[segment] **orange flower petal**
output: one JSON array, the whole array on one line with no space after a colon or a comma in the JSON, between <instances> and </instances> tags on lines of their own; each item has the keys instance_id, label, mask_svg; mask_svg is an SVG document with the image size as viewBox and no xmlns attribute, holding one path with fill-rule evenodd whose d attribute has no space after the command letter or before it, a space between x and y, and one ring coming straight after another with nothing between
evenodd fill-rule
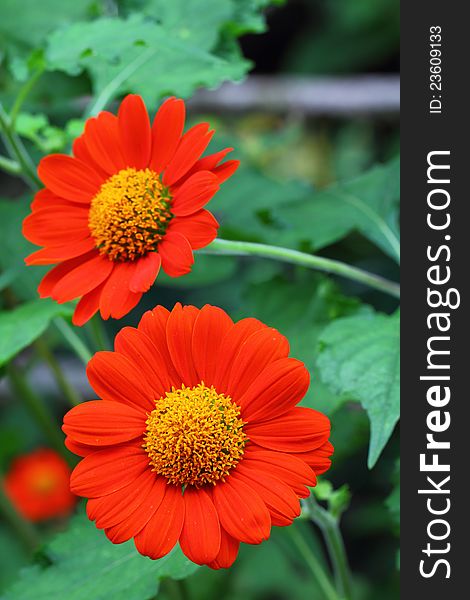
<instances>
[{"instance_id":1,"label":"orange flower petal","mask_svg":"<svg viewBox=\"0 0 470 600\"><path fill-rule=\"evenodd\" d=\"M222 183L232 176L238 168L240 164L240 160L229 160L213 169L212 172L217 178L219 182L219 184Z\"/></svg>"},{"instance_id":2,"label":"orange flower petal","mask_svg":"<svg viewBox=\"0 0 470 600\"><path fill-rule=\"evenodd\" d=\"M257 493L243 481L237 480L233 477L229 477L225 482L217 482L212 491L214 504L218 512L220 523L227 532L236 539L251 544L257 544L269 538L271 526L271 517L266 505Z\"/></svg>"},{"instance_id":3,"label":"orange flower petal","mask_svg":"<svg viewBox=\"0 0 470 600\"><path fill-rule=\"evenodd\" d=\"M255 332L267 327L259 320L252 318L247 318L239 321L229 330L223 339L220 348L220 355L213 385L219 390L225 392L227 388L228 379L232 368L233 362L241 347L250 336Z\"/></svg>"},{"instance_id":4,"label":"orange flower petal","mask_svg":"<svg viewBox=\"0 0 470 600\"><path fill-rule=\"evenodd\" d=\"M147 411L153 409L153 391L149 384L141 378L135 376L135 366L128 358L116 352L103 351L95 354L88 364L86 372L91 386L101 399L119 402Z\"/></svg>"},{"instance_id":5,"label":"orange flower petal","mask_svg":"<svg viewBox=\"0 0 470 600\"><path fill-rule=\"evenodd\" d=\"M74 270L76 267L88 262L91 259L97 255L97 251L91 251L90 253L65 261L55 267L45 275L38 287L38 292L40 297L43 298L51 296L52 291L57 283L65 276Z\"/></svg>"},{"instance_id":6,"label":"orange flower petal","mask_svg":"<svg viewBox=\"0 0 470 600\"><path fill-rule=\"evenodd\" d=\"M118 490L135 481L148 466L148 456L142 448L134 445L119 447L98 451L85 457L75 468L72 474L70 483L71 489L76 495L87 497L97 497L109 494Z\"/></svg>"},{"instance_id":7,"label":"orange flower petal","mask_svg":"<svg viewBox=\"0 0 470 600\"><path fill-rule=\"evenodd\" d=\"M161 258L159 254L154 252L151 252L136 261L134 271L130 279L129 284L130 291L135 293L142 292L146 292L153 284L159 272L161 264Z\"/></svg>"},{"instance_id":8,"label":"orange flower petal","mask_svg":"<svg viewBox=\"0 0 470 600\"><path fill-rule=\"evenodd\" d=\"M96 447L94 447L83 444L78 443L67 436L64 441L64 444L68 450L80 457L84 457L95 452L96 452Z\"/></svg>"},{"instance_id":9,"label":"orange flower petal","mask_svg":"<svg viewBox=\"0 0 470 600\"><path fill-rule=\"evenodd\" d=\"M195 386L200 382L198 376L191 354L193 328L198 311L195 307L189 306L183 307L178 302L170 314L166 327L166 337L168 349L172 362L180 376L186 386Z\"/></svg>"},{"instance_id":10,"label":"orange flower petal","mask_svg":"<svg viewBox=\"0 0 470 600\"><path fill-rule=\"evenodd\" d=\"M330 431L330 421L325 415L311 409L303 407L297 407L277 418L259 423L247 423L245 431L251 441L259 445L274 450L289 452L301 452L307 450L313 450L319 447L328 439Z\"/></svg>"},{"instance_id":11,"label":"orange flower petal","mask_svg":"<svg viewBox=\"0 0 470 600\"><path fill-rule=\"evenodd\" d=\"M226 312L216 306L205 305L199 312L195 321L192 336L192 356L199 380L211 384L214 379L220 357L220 348L224 337L233 326L233 322Z\"/></svg>"},{"instance_id":12,"label":"orange flower petal","mask_svg":"<svg viewBox=\"0 0 470 600\"><path fill-rule=\"evenodd\" d=\"M134 540L137 549L140 553L153 559L157 559L169 553L177 542L182 530L185 514L185 505L180 487L172 485L166 485L164 498L154 514L143 529L136 535Z\"/></svg>"},{"instance_id":13,"label":"orange flower petal","mask_svg":"<svg viewBox=\"0 0 470 600\"><path fill-rule=\"evenodd\" d=\"M219 188L219 183L217 177L209 171L199 171L187 179L183 183L174 196L171 208L172 213L177 217L181 217L193 214L201 209L212 198Z\"/></svg>"},{"instance_id":14,"label":"orange flower petal","mask_svg":"<svg viewBox=\"0 0 470 600\"><path fill-rule=\"evenodd\" d=\"M153 486L149 494L143 500L141 505L132 513L126 518L115 525L105 529L106 536L114 543L122 543L137 535L144 528L155 513L161 504L167 489L167 482L163 477L154 477Z\"/></svg>"},{"instance_id":15,"label":"orange flower petal","mask_svg":"<svg viewBox=\"0 0 470 600\"><path fill-rule=\"evenodd\" d=\"M309 373L302 362L292 358L282 358L269 363L266 367L253 382L242 396L238 398L237 402L242 409L243 419L252 423L266 418L271 419L284 413L295 406L304 396L308 389L310 381Z\"/></svg>"},{"instance_id":16,"label":"orange flower petal","mask_svg":"<svg viewBox=\"0 0 470 600\"><path fill-rule=\"evenodd\" d=\"M65 245L53 246L47 247L32 253L25 260L26 265L42 265L55 264L62 261L81 256L87 253L95 247L94 239L89 238L75 242L70 242Z\"/></svg>"},{"instance_id":17,"label":"orange flower petal","mask_svg":"<svg viewBox=\"0 0 470 600\"><path fill-rule=\"evenodd\" d=\"M151 149L151 132L148 114L144 103L141 97L137 95L127 95L120 105L118 115L120 138L122 142L122 147L126 163L126 167L134 167L137 169L143 169L147 167L149 162Z\"/></svg>"},{"instance_id":18,"label":"orange flower petal","mask_svg":"<svg viewBox=\"0 0 470 600\"><path fill-rule=\"evenodd\" d=\"M59 196L71 201L89 204L98 191L103 181L97 173L93 169L83 162L77 159L66 155L58 154L53 154L41 159L38 168L38 175L42 182L53 192Z\"/></svg>"},{"instance_id":19,"label":"orange flower petal","mask_svg":"<svg viewBox=\"0 0 470 600\"><path fill-rule=\"evenodd\" d=\"M180 382L171 378L167 367L167 363L161 355L159 350L152 341L143 331L130 327L125 327L117 335L115 341L115 350L126 357L133 363L135 372L141 371L149 385L152 387L154 397L157 398L164 396L166 391L171 390L172 386L178 387Z\"/></svg>"},{"instance_id":20,"label":"orange flower petal","mask_svg":"<svg viewBox=\"0 0 470 600\"><path fill-rule=\"evenodd\" d=\"M227 384L227 390L237 403L240 398L268 364L278 359L287 357L289 350L288 340L275 329L267 327L253 333L247 339L240 348L233 362L229 378Z\"/></svg>"},{"instance_id":21,"label":"orange flower petal","mask_svg":"<svg viewBox=\"0 0 470 600\"><path fill-rule=\"evenodd\" d=\"M142 410L137 410L126 404L101 400L85 402L71 409L64 417L63 431L77 442L98 447L122 443L142 436L146 427L145 423L146 417Z\"/></svg>"},{"instance_id":22,"label":"orange flower petal","mask_svg":"<svg viewBox=\"0 0 470 600\"><path fill-rule=\"evenodd\" d=\"M105 282L102 283L94 289L83 296L77 305L73 314L72 323L76 326L83 326L88 320L92 318L99 309L99 304L101 295Z\"/></svg>"},{"instance_id":23,"label":"orange flower petal","mask_svg":"<svg viewBox=\"0 0 470 600\"><path fill-rule=\"evenodd\" d=\"M87 504L87 514L90 519L94 521L97 527L101 529L114 526L126 519L141 507L153 490L155 482L155 474L147 469L133 481L123 488L105 496L90 499Z\"/></svg>"},{"instance_id":24,"label":"orange flower petal","mask_svg":"<svg viewBox=\"0 0 470 600\"><path fill-rule=\"evenodd\" d=\"M169 98L160 107L155 116L152 127L152 152L149 167L157 173L161 173L167 166L174 155L180 141L184 126L185 118L185 106L182 100L173 98Z\"/></svg>"},{"instance_id":25,"label":"orange flower petal","mask_svg":"<svg viewBox=\"0 0 470 600\"><path fill-rule=\"evenodd\" d=\"M53 212L46 208L37 210L25 218L23 222L22 229L23 235L30 241L38 245L57 245L69 243L71 241L80 241L90 236L88 225L88 211L84 208L69 205L68 206L55 207Z\"/></svg>"},{"instance_id":26,"label":"orange flower petal","mask_svg":"<svg viewBox=\"0 0 470 600\"><path fill-rule=\"evenodd\" d=\"M214 131L209 131L209 123L201 123L188 130L181 139L176 151L164 173L163 182L165 185L170 186L175 183L188 172L207 147L212 137Z\"/></svg>"},{"instance_id":27,"label":"orange flower petal","mask_svg":"<svg viewBox=\"0 0 470 600\"><path fill-rule=\"evenodd\" d=\"M194 259L191 247L189 241L180 233L173 231L167 231L166 235L158 247L158 251L161 257L162 267L167 274L172 277L178 277L190 272Z\"/></svg>"},{"instance_id":28,"label":"orange flower petal","mask_svg":"<svg viewBox=\"0 0 470 600\"><path fill-rule=\"evenodd\" d=\"M240 542L231 536L221 527L221 541L219 553L214 560L207 565L213 569L229 568L234 562L237 557L239 548Z\"/></svg>"},{"instance_id":29,"label":"orange flower petal","mask_svg":"<svg viewBox=\"0 0 470 600\"><path fill-rule=\"evenodd\" d=\"M210 496L202 489L196 489L192 487L187 487L183 496L185 507L185 513L184 522L179 541L183 553L191 560L197 564L203 565L214 560L219 553L221 540L220 528L218 515Z\"/></svg>"},{"instance_id":30,"label":"orange flower petal","mask_svg":"<svg viewBox=\"0 0 470 600\"><path fill-rule=\"evenodd\" d=\"M268 450L250 442L245 449L243 464L245 468L253 468L257 470L269 472L283 481L292 488L299 497L306 497L310 494L306 486L316 486L316 478L315 474L305 461L297 454L290 454Z\"/></svg>"},{"instance_id":31,"label":"orange flower petal","mask_svg":"<svg viewBox=\"0 0 470 600\"><path fill-rule=\"evenodd\" d=\"M170 313L167 309L162 306L157 306L156 308L145 313L139 323L138 329L144 332L151 340L160 353L166 365L171 380L175 382L175 387L180 387L182 380L180 376L177 372L172 362L167 343L166 332L166 327Z\"/></svg>"},{"instance_id":32,"label":"orange flower petal","mask_svg":"<svg viewBox=\"0 0 470 600\"><path fill-rule=\"evenodd\" d=\"M106 111L102 111L96 118L89 119L86 123L84 136L83 136L89 156L108 176L116 173L120 170L126 168L127 162L123 153L119 131L119 125L118 118L114 115Z\"/></svg>"},{"instance_id":33,"label":"orange flower petal","mask_svg":"<svg viewBox=\"0 0 470 600\"><path fill-rule=\"evenodd\" d=\"M328 440L323 445L311 451L297 453L295 456L303 460L314 470L317 475L320 475L329 469L331 465L331 460L328 458L333 454L334 450L333 446Z\"/></svg>"},{"instance_id":34,"label":"orange flower petal","mask_svg":"<svg viewBox=\"0 0 470 600\"><path fill-rule=\"evenodd\" d=\"M275 476L267 473L263 470L258 470L244 466L244 460L237 467L232 475L235 479L239 478L256 491L265 503L271 515L273 525L286 525L292 522L294 518L300 515L300 505L298 497L292 489L286 484Z\"/></svg>"},{"instance_id":35,"label":"orange flower petal","mask_svg":"<svg viewBox=\"0 0 470 600\"><path fill-rule=\"evenodd\" d=\"M45 208L48 209L56 207L62 208L74 206L78 208L82 206L78 203L73 203L58 196L46 188L43 188L36 193L33 201L31 204L31 210L34 212Z\"/></svg>"},{"instance_id":36,"label":"orange flower petal","mask_svg":"<svg viewBox=\"0 0 470 600\"><path fill-rule=\"evenodd\" d=\"M202 248L210 244L217 236L217 232L219 225L217 221L209 211L202 209L191 215L186 217L176 217L170 223L168 231L177 232L184 236L188 241L192 249L197 249Z\"/></svg>"},{"instance_id":37,"label":"orange flower petal","mask_svg":"<svg viewBox=\"0 0 470 600\"><path fill-rule=\"evenodd\" d=\"M222 150L216 153L211 154L204 157L198 160L188 172L185 177L188 177L197 172L203 170L212 171L225 156L234 149L230 147Z\"/></svg>"},{"instance_id":38,"label":"orange flower petal","mask_svg":"<svg viewBox=\"0 0 470 600\"><path fill-rule=\"evenodd\" d=\"M142 296L142 292L135 293L130 290L130 283L133 276L136 271L136 263L116 262L107 261L113 265L113 270L103 288L100 298L100 311L102 318L106 320L110 317L117 319L121 318L136 306Z\"/></svg>"},{"instance_id":39,"label":"orange flower petal","mask_svg":"<svg viewBox=\"0 0 470 600\"><path fill-rule=\"evenodd\" d=\"M85 261L63 276L56 284L52 290L51 295L57 302L61 303L69 301L81 296L91 291L101 284L111 274L113 267L113 263L106 258L100 255L97 255Z\"/></svg>"}]
</instances>

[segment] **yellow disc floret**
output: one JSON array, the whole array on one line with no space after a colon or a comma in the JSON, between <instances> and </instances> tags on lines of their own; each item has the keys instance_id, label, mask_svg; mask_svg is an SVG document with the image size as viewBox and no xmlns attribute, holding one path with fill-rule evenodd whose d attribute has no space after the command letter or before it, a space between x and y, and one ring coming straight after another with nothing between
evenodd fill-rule
<instances>
[{"instance_id":1,"label":"yellow disc floret","mask_svg":"<svg viewBox=\"0 0 470 600\"><path fill-rule=\"evenodd\" d=\"M229 397L219 393L212 387L208 387L202 383L191 388L183 386L168 393L155 402L155 408L148 417L143 446L147 452L152 470L165 477L173 484L201 486L223 480L241 459L247 439L240 416L240 409Z\"/></svg>"},{"instance_id":2,"label":"yellow disc floret","mask_svg":"<svg viewBox=\"0 0 470 600\"><path fill-rule=\"evenodd\" d=\"M136 259L156 249L164 235L172 217L168 192L161 182L157 174L149 169L139 170L127 168L110 177L101 187L96 196L92 199L89 214L89 228L100 254L107 255L110 260L124 261Z\"/></svg>"}]
</instances>

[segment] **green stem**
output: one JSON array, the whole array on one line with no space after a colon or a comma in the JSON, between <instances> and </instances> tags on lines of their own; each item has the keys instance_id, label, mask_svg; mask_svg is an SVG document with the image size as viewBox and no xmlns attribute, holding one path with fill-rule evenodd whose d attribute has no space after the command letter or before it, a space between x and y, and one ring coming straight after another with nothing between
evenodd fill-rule
<instances>
[{"instance_id":1,"label":"green stem","mask_svg":"<svg viewBox=\"0 0 470 600\"><path fill-rule=\"evenodd\" d=\"M170 578L166 578L163 582L163 589L171 600L189 600L190 598L187 589L185 585L184 580L175 580ZM160 592L158 592L152 600L157 600L157 598L160 598Z\"/></svg>"},{"instance_id":2,"label":"green stem","mask_svg":"<svg viewBox=\"0 0 470 600\"><path fill-rule=\"evenodd\" d=\"M322 531L329 554L335 576L336 585L342 598L348 600L352 599L351 576L344 544L339 526L338 519L318 504L314 497L311 494L307 501L310 518Z\"/></svg>"},{"instance_id":3,"label":"green stem","mask_svg":"<svg viewBox=\"0 0 470 600\"><path fill-rule=\"evenodd\" d=\"M21 108L25 100L36 83L43 73L45 68L41 67L36 70L32 75L25 83L20 90L17 96L12 108L10 112L10 116L11 128L13 129L16 119Z\"/></svg>"},{"instance_id":4,"label":"green stem","mask_svg":"<svg viewBox=\"0 0 470 600\"><path fill-rule=\"evenodd\" d=\"M97 351L103 350L107 350L112 349L111 343L104 328L103 323L99 315L95 315L90 321L90 332L96 347Z\"/></svg>"},{"instance_id":5,"label":"green stem","mask_svg":"<svg viewBox=\"0 0 470 600\"><path fill-rule=\"evenodd\" d=\"M40 427L51 444L70 464L72 457L68 452L64 445L64 439L53 416L43 403L41 399L29 385L25 376L13 363L9 363L6 368L8 374L14 391L16 392Z\"/></svg>"},{"instance_id":6,"label":"green stem","mask_svg":"<svg viewBox=\"0 0 470 600\"><path fill-rule=\"evenodd\" d=\"M75 332L72 326L62 317L56 317L53 321L54 324L82 362L87 365L92 356L92 354L80 337Z\"/></svg>"},{"instance_id":7,"label":"green stem","mask_svg":"<svg viewBox=\"0 0 470 600\"><path fill-rule=\"evenodd\" d=\"M0 511L5 519L15 531L22 542L27 551L31 553L39 546L39 538L35 529L30 523L21 516L7 495L5 489L4 480L3 475L0 479Z\"/></svg>"},{"instance_id":8,"label":"green stem","mask_svg":"<svg viewBox=\"0 0 470 600\"><path fill-rule=\"evenodd\" d=\"M310 569L315 578L316 581L322 590L325 600L340 600L335 590L317 558L295 526L288 527L288 530L294 543Z\"/></svg>"},{"instance_id":9,"label":"green stem","mask_svg":"<svg viewBox=\"0 0 470 600\"><path fill-rule=\"evenodd\" d=\"M399 285L386 279L358 268L350 266L342 262L282 247L250 242L219 239L214 240L206 249L198 251L204 254L219 254L241 256L249 255L269 258L326 272L341 276L364 284L398 298L400 297L400 289Z\"/></svg>"},{"instance_id":10,"label":"green stem","mask_svg":"<svg viewBox=\"0 0 470 600\"><path fill-rule=\"evenodd\" d=\"M105 86L103 90L85 112L85 117L87 118L95 115L104 109L109 101L117 92L123 83L139 68L149 60L158 52L158 48L148 48L139 55Z\"/></svg>"},{"instance_id":11,"label":"green stem","mask_svg":"<svg viewBox=\"0 0 470 600\"><path fill-rule=\"evenodd\" d=\"M12 129L11 119L5 111L1 103L0 104L0 129L2 130L5 143L11 157L17 161L21 167L22 175L25 180L32 189L37 189L42 186L36 174L36 168L21 140Z\"/></svg>"},{"instance_id":12,"label":"green stem","mask_svg":"<svg viewBox=\"0 0 470 600\"><path fill-rule=\"evenodd\" d=\"M58 362L46 343L39 337L34 344L38 353L48 365L54 376L57 384L59 388L72 407L81 403L81 398L67 380Z\"/></svg>"},{"instance_id":13,"label":"green stem","mask_svg":"<svg viewBox=\"0 0 470 600\"><path fill-rule=\"evenodd\" d=\"M8 173L13 175L17 175L21 173L21 166L19 163L4 156L0 155L0 169Z\"/></svg>"}]
</instances>

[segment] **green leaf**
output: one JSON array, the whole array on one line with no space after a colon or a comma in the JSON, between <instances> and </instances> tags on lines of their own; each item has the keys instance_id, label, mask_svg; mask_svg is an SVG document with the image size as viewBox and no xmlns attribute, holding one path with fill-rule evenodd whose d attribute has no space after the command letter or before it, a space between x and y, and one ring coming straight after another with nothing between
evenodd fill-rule
<instances>
[{"instance_id":1,"label":"green leaf","mask_svg":"<svg viewBox=\"0 0 470 600\"><path fill-rule=\"evenodd\" d=\"M43 114L31 114L22 112L17 117L15 124L15 129L18 134L32 141L42 153L58 152L64 150L67 140L67 136L61 129L51 126L47 116Z\"/></svg>"},{"instance_id":2,"label":"green leaf","mask_svg":"<svg viewBox=\"0 0 470 600\"><path fill-rule=\"evenodd\" d=\"M282 236L285 243L301 240L310 242L314 251L341 239L356 229L399 263L400 248L398 224L397 220L399 191L399 161L395 160L385 165L376 167L364 174L348 182L336 184L313 195L310 201L300 200L278 208L273 211L274 219L284 226Z\"/></svg>"},{"instance_id":3,"label":"green leaf","mask_svg":"<svg viewBox=\"0 0 470 600\"><path fill-rule=\"evenodd\" d=\"M336 242L356 229L394 259L399 261L399 233L397 219L399 191L399 161L395 160L386 165L379 166L352 180L334 185L324 190L316 191L309 185L298 181L277 180L250 169L240 169L232 179L225 183L214 201L214 207L221 223L221 236L233 239L243 239L302 249L316 251Z\"/></svg>"},{"instance_id":4,"label":"green leaf","mask_svg":"<svg viewBox=\"0 0 470 600\"><path fill-rule=\"evenodd\" d=\"M21 7L16 0L2 0L0 7L0 48L6 48L23 55L36 46L40 45L48 33L60 26L91 16L91 7L95 4L95 0L75 0L71 2L64 2L64 0L43 0L39 2L35 0L21 0Z\"/></svg>"},{"instance_id":5,"label":"green leaf","mask_svg":"<svg viewBox=\"0 0 470 600\"><path fill-rule=\"evenodd\" d=\"M320 337L320 352L317 363L322 379L337 393L360 402L367 412L371 423L371 435L368 459L368 467L372 468L390 437L399 418L399 312L391 316L379 314L349 317L336 320L325 328Z\"/></svg>"},{"instance_id":6,"label":"green leaf","mask_svg":"<svg viewBox=\"0 0 470 600\"><path fill-rule=\"evenodd\" d=\"M328 505L328 510L333 517L339 520L342 514L346 511L350 504L351 498L351 493L348 485L346 483L335 490L331 482L322 478L317 481L317 485L312 490L314 497L321 501L325 501Z\"/></svg>"},{"instance_id":7,"label":"green leaf","mask_svg":"<svg viewBox=\"0 0 470 600\"><path fill-rule=\"evenodd\" d=\"M284 0L231 0L232 10L231 18L227 24L227 29L233 35L240 35L248 33L263 33L266 29L266 23L264 15L262 11L271 4L282 4Z\"/></svg>"},{"instance_id":8,"label":"green leaf","mask_svg":"<svg viewBox=\"0 0 470 600\"><path fill-rule=\"evenodd\" d=\"M12 201L0 200L0 268L7 276L8 285L11 285L16 297L23 300L30 300L38 297L37 290L38 283L50 267L27 267L24 262L24 258L38 248L26 240L22 234L22 221L30 211L30 199Z\"/></svg>"},{"instance_id":9,"label":"green leaf","mask_svg":"<svg viewBox=\"0 0 470 600\"><path fill-rule=\"evenodd\" d=\"M148 17L156 18L164 27L166 32L174 38L191 45L207 51L212 50L218 40L219 30L222 24L231 19L234 9L232 5L232 0L221 0L204 2L204 9L199 0L161 0L148 0L142 11Z\"/></svg>"},{"instance_id":10,"label":"green leaf","mask_svg":"<svg viewBox=\"0 0 470 600\"><path fill-rule=\"evenodd\" d=\"M131 541L118 545L113 545L85 516L81 515L72 519L67 532L57 535L45 550L46 560L50 560L50 565L45 567L37 565L23 571L18 582L7 591L1 600L49 600L53 598L72 600L148 600L156 595L161 578L183 579L199 568L186 558L178 548L159 560L153 561L139 554Z\"/></svg>"},{"instance_id":11,"label":"green leaf","mask_svg":"<svg viewBox=\"0 0 470 600\"><path fill-rule=\"evenodd\" d=\"M287 70L299 73L322 73L330 75L336 73L369 72L383 66L383 62L399 53L400 31L400 11L399 0L383 0L378 3L374 0L357 0L353 2L346 0L331 0L320 4L312 2L306 4L312 12L310 18L315 19L316 27L314 36L307 27L304 34L297 37L290 46L286 62Z\"/></svg>"},{"instance_id":12,"label":"green leaf","mask_svg":"<svg viewBox=\"0 0 470 600\"><path fill-rule=\"evenodd\" d=\"M284 231L273 219L273 211L279 207L300 201L305 205L313 193L312 187L300 181L279 181L246 167L241 167L234 176L225 182L212 202L213 207L221 224L220 236L227 238L278 244L282 246Z\"/></svg>"},{"instance_id":13,"label":"green leaf","mask_svg":"<svg viewBox=\"0 0 470 600\"><path fill-rule=\"evenodd\" d=\"M250 63L240 57L229 61L206 50L205 45L199 46L200 38L194 39L193 35L175 35L174 29L181 14L169 8L177 5L167 3L166 17L168 25L146 19L141 15L131 15L128 19L114 18L102 18L90 23L77 23L57 31L49 37L46 52L46 59L49 70L61 70L74 76L85 70L91 75L95 96L119 82L114 94L132 92L140 94L151 105L164 95L173 94L183 97L189 97L196 88L201 86L214 87L227 79L240 80L246 72ZM210 9L206 9L199 14L210 13ZM124 71L125 76L120 83Z\"/></svg>"},{"instance_id":14,"label":"green leaf","mask_svg":"<svg viewBox=\"0 0 470 600\"><path fill-rule=\"evenodd\" d=\"M64 305L60 305L48 299L27 302L14 310L0 312L0 366L4 364L22 350L28 346L44 332L52 319L58 316L69 316L72 312L70 306Z\"/></svg>"},{"instance_id":15,"label":"green leaf","mask_svg":"<svg viewBox=\"0 0 470 600\"><path fill-rule=\"evenodd\" d=\"M170 277L161 270L155 284L158 288L159 285L179 288L192 288L201 287L225 281L233 276L236 270L237 262L234 257L205 255L197 253L191 272L183 277Z\"/></svg>"}]
</instances>

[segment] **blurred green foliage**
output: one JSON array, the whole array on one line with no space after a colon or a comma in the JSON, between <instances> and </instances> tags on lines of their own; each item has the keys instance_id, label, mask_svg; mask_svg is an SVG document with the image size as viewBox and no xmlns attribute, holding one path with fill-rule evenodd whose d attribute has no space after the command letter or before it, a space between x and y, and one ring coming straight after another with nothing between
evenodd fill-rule
<instances>
[{"instance_id":1,"label":"blurred green foliage","mask_svg":"<svg viewBox=\"0 0 470 600\"><path fill-rule=\"evenodd\" d=\"M398 64L399 1L293 0L278 8L267 0L124 0L24 1L2 0L0 7L0 100L15 111L15 130L36 160L46 153L67 151L74 137L80 134L87 111L131 91L143 95L153 111L167 93L190 97L197 87L214 87L226 80L240 80L253 64L240 50L239 36L266 31L265 11L276 36L276 23L284 22L290 42L265 34L256 41L267 55L276 55L281 69L290 73L333 74L388 70ZM207 302L226 308L235 319L252 315L275 327L289 338L292 354L306 363L313 380L304 403L331 416L334 465L317 487L317 498L340 512L351 502L344 515L344 535L354 573L355 600L386 600L398 597L397 535L399 528L399 475L397 433L398 314L396 301L359 284L263 259L197 255L192 274L176 280L161 274L156 285L124 323L136 324L144 310L160 303L170 307L176 300L201 306ZM210 204L221 224L221 237L281 245L334 258L396 280L399 255L398 125L393 121L319 119L312 122L299 115L279 116L248 114L238 118L207 116L219 132L219 144L234 146L243 166ZM81 517L75 517L68 532L53 536L60 524L50 523L40 530L47 542L32 565L18 577L17 570L31 561L7 526L0 523L0 550L5 558L0 569L0 585L9 590L1 598L153 598L170 599L182 591L171 580L187 576L184 593L191 600L284 600L323 599L286 530L274 528L272 539L258 547L243 547L235 566L227 573L192 567L178 552L165 563L154 563L137 555L131 544L112 546ZM25 268L23 259L34 248L19 234L31 197L19 181L6 177L0 217L0 364L26 348L20 357L26 371L38 361L27 347L42 334L61 356L68 350L48 326L54 315L70 314L70 307L37 300L36 287L46 268ZM0 469L5 470L15 455L47 442L18 402L1 402ZM297 521L294 526L326 568L322 544L308 521ZM66 407L53 393L45 401L59 421ZM123 322L106 324L110 337L123 326ZM250 36L241 39L243 46L254 39Z\"/></svg>"},{"instance_id":2,"label":"blurred green foliage","mask_svg":"<svg viewBox=\"0 0 470 600\"><path fill-rule=\"evenodd\" d=\"M284 63L286 71L300 73L338 74L373 70L390 60L396 60L400 34L400 0L356 0L352 2L348 0L330 0L326 3L319 0L307 0L303 3L306 9L304 29L289 49Z\"/></svg>"},{"instance_id":3,"label":"blurred green foliage","mask_svg":"<svg viewBox=\"0 0 470 600\"><path fill-rule=\"evenodd\" d=\"M102 532L97 532L94 526L83 514L70 520L67 533L59 534L42 552L43 566L36 565L24 570L20 581L11 587L2 598L6 600L47 600L51 598L66 598L70 600L106 600L111 597L117 600L135 600L152 597L157 593L159 581L164 578L181 579L193 573L198 567L184 556L178 547L156 563L140 555L135 548L132 541L116 546L112 546Z\"/></svg>"}]
</instances>

